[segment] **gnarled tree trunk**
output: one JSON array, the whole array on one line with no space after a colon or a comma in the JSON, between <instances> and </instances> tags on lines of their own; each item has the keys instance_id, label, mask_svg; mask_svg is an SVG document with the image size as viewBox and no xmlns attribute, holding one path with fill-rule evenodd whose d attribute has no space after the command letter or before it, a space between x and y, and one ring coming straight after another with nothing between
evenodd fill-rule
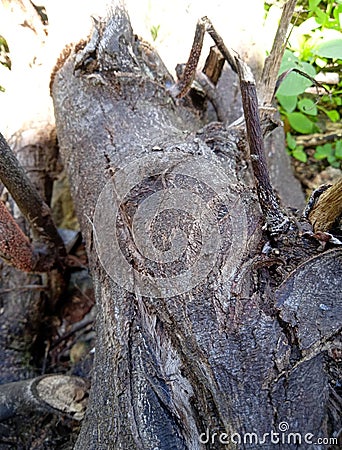
<instances>
[{"instance_id":1,"label":"gnarled tree trunk","mask_svg":"<svg viewBox=\"0 0 342 450\"><path fill-rule=\"evenodd\" d=\"M312 283L305 287L302 280L312 272L305 265L284 282L277 294L277 286L306 258L315 254L315 246L309 239L291 235L292 243L271 238L263 231L264 219L254 185L244 128L216 122L205 125L189 99L176 101L169 91L174 82L154 50L133 35L127 14L119 5L104 22L97 23L91 41L75 47L65 61L61 59L54 75L53 92L59 145L70 180L76 209L86 243L97 297L97 342L90 403L76 449L138 449L260 448L297 448L297 443L287 442L288 432L301 434L301 448L307 448L320 437L328 437L331 430L328 413L329 387L324 368L324 349L338 331L338 322L326 322L326 311L336 313L338 305L338 276L341 272L341 252L333 250L328 256L312 260L313 273L319 265L329 282L317 284L317 297L310 291ZM315 322L309 322L303 310L309 299ZM325 270L326 258L331 266Z\"/></svg>"}]
</instances>

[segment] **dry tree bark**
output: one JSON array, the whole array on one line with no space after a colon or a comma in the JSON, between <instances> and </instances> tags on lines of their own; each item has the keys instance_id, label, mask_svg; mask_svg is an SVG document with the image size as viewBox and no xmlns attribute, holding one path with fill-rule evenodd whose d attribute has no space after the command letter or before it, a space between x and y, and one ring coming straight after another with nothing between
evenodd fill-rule
<instances>
[{"instance_id":1,"label":"dry tree bark","mask_svg":"<svg viewBox=\"0 0 342 450\"><path fill-rule=\"evenodd\" d=\"M244 127L215 122L204 126L188 100L175 100L170 93L173 80L152 48L134 35L125 9L119 3L105 20L96 22L92 37L84 48L77 46L64 63L60 63L54 76L53 91L59 145L68 174L79 220L86 243L97 299L97 344L90 403L76 448L144 448L148 449L259 448L260 443L236 443L252 432L265 439L265 448L276 448L265 433L296 432L326 438L334 425L329 421L329 391L323 352L338 332L338 326L323 322L324 307L317 316L319 332L293 310L294 280L287 274L316 252L317 244L299 232L295 220L283 213L288 222L282 233L275 227L271 236L263 228L265 218L261 210L250 167ZM330 283L315 283L320 295L329 298L329 308L338 309L340 300L337 280L341 269L341 251L334 250L329 257ZM325 258L324 254L316 258L324 273ZM297 330L308 334L304 348ZM314 294L304 291L304 299ZM291 442L285 448L297 448ZM302 448L309 448L309 444L302 442Z\"/></svg>"},{"instance_id":2,"label":"dry tree bark","mask_svg":"<svg viewBox=\"0 0 342 450\"><path fill-rule=\"evenodd\" d=\"M313 226L315 232L319 231L324 232L330 231L334 226L338 226L338 221L341 221L342 213L342 178L341 178L332 186L331 186L322 193L317 200L313 208L309 214L309 219Z\"/></svg>"},{"instance_id":3,"label":"dry tree bark","mask_svg":"<svg viewBox=\"0 0 342 450\"><path fill-rule=\"evenodd\" d=\"M1 258L5 260L9 264L25 272L32 272L35 263L34 252L32 245L17 224L3 202L0 202L0 252Z\"/></svg>"}]
</instances>

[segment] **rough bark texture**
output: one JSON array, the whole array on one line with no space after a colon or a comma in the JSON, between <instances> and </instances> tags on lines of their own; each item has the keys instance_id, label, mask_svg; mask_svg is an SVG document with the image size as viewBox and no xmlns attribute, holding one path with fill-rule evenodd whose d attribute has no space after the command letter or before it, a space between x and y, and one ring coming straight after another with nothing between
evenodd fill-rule
<instances>
[{"instance_id":1,"label":"rough bark texture","mask_svg":"<svg viewBox=\"0 0 342 450\"><path fill-rule=\"evenodd\" d=\"M311 222L315 231L324 231L322 232L330 231L334 226L338 226L338 221L341 221L342 211L342 178L340 178L335 184L328 189L320 196L309 215L310 222Z\"/></svg>"},{"instance_id":2,"label":"rough bark texture","mask_svg":"<svg viewBox=\"0 0 342 450\"><path fill-rule=\"evenodd\" d=\"M322 352L312 352L309 357L304 357L285 307L276 308L274 290L282 276L272 277L281 261L261 251L268 238L261 233L264 222L253 185L243 131L216 122L205 126L186 100L175 102L168 90L173 81L155 52L133 35L127 15L120 6L106 21L98 23L88 46L72 53L55 76L53 91L59 144L68 174L79 220L86 243L97 299L97 344L90 403L76 449L181 449L260 448L260 442L242 442L246 433L256 433L261 440L265 433L280 433L285 422L290 432L312 433L315 439L328 436L328 387ZM297 444L276 444L265 438L264 448L297 448ZM318 339L330 339L337 333L335 325L326 329ZM184 237L187 241L179 254L173 252ZM334 289L331 301L336 303L338 294ZM171 255L169 260L159 255L164 252ZM223 438L213 433L228 433ZM311 446L302 442L303 449Z\"/></svg>"}]
</instances>

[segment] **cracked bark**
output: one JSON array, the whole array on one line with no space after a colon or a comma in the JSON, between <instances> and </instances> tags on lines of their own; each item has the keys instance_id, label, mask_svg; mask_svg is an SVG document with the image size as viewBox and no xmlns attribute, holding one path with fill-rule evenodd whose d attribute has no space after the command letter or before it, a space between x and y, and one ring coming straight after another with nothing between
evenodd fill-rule
<instances>
[{"instance_id":1,"label":"cracked bark","mask_svg":"<svg viewBox=\"0 0 342 450\"><path fill-rule=\"evenodd\" d=\"M250 167L246 163L246 139L243 129L213 123L203 126L197 113L180 100L175 104L168 89L170 78L158 56L151 48L134 36L126 12L119 5L97 29L88 45L76 54L71 54L56 74L52 88L60 148L69 177L79 220L86 243L97 299L97 345L90 403L75 449L125 448L192 449L259 448L259 444L222 443L213 433L240 434L256 432L261 438L266 433L277 432L281 422L287 422L291 432L313 433L315 438L328 436L328 385L322 352L318 351L305 359L296 334L285 314L280 321L275 303L275 289L287 276L286 270L279 276L278 263L260 252L269 237L262 230L264 219L255 191ZM192 176L179 175L177 168L190 161L198 177L212 177L212 167L219 167L228 179L227 190L221 194L227 209L218 208L217 214L220 242L215 265L206 277L190 289L183 280L178 295L143 295L138 284L128 291L107 274L113 269L113 278L122 269L116 259L104 270L96 251L99 229L93 226L94 220L110 221L110 207L99 217L96 207L111 177L119 176L121 181L139 176L139 184L131 191L120 193L120 182L108 194L113 203L125 207L126 217L114 222L117 234L123 241L122 250L140 270L154 276L177 275L178 262L169 266L134 260L128 245L137 246L131 239L134 215L147 196L172 185L211 199L213 189ZM300 247L306 247L306 253L315 254L315 249L297 234L289 244L283 243L281 257L286 269L301 260ZM162 244L166 236L170 236L177 221L169 212L159 223L161 235L156 234L155 245ZM169 161L161 181L153 173L152 162ZM187 218L186 214L181 219L193 247L198 240L193 222L186 230ZM337 330L329 327L325 339L333 339ZM195 164L200 153L206 160L200 167ZM183 254L184 259L192 257L189 247ZM335 302L336 291L327 291ZM265 449L275 448L274 444L266 442ZM147 156L149 167L140 162ZM209 442L203 442L208 429ZM292 250L298 259L288 255ZM297 448L290 443L286 448Z\"/></svg>"}]
</instances>

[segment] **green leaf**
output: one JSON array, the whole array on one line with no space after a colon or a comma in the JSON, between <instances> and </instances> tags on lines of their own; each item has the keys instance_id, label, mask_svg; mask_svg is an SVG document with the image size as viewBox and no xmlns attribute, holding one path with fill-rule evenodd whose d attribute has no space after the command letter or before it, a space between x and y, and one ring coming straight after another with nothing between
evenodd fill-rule
<instances>
[{"instance_id":1,"label":"green leaf","mask_svg":"<svg viewBox=\"0 0 342 450\"><path fill-rule=\"evenodd\" d=\"M277 94L277 99L286 112L292 112L296 109L297 101L297 96L289 96L281 95Z\"/></svg>"},{"instance_id":2,"label":"green leaf","mask_svg":"<svg viewBox=\"0 0 342 450\"><path fill-rule=\"evenodd\" d=\"M316 8L314 12L315 12L316 17L316 21L322 25L323 26L325 26L329 21L329 16L320 9L318 8Z\"/></svg>"},{"instance_id":3,"label":"green leaf","mask_svg":"<svg viewBox=\"0 0 342 450\"><path fill-rule=\"evenodd\" d=\"M293 149L292 155L294 158L304 163L308 162L307 161L307 154L304 152L303 147L304 146L297 146L299 147L294 150Z\"/></svg>"},{"instance_id":4,"label":"green leaf","mask_svg":"<svg viewBox=\"0 0 342 450\"><path fill-rule=\"evenodd\" d=\"M289 96L296 96L304 92L308 87L312 85L311 81L297 73L292 72L284 79L279 88L277 92L277 99L278 95ZM293 52L288 52L290 53L286 53L285 58L281 64L280 73L282 73L289 69L293 68L297 68L301 70L311 76L315 78L316 72L313 66L309 63L301 62L293 55L289 55Z\"/></svg>"},{"instance_id":5,"label":"green leaf","mask_svg":"<svg viewBox=\"0 0 342 450\"><path fill-rule=\"evenodd\" d=\"M337 110L334 110L328 111L327 110L325 111L328 116L332 122L338 122L340 120L340 116Z\"/></svg>"},{"instance_id":6,"label":"green leaf","mask_svg":"<svg viewBox=\"0 0 342 450\"><path fill-rule=\"evenodd\" d=\"M311 31L316 29L320 27L320 24L317 23L314 17L310 17L299 25L298 28L298 33L299 31L301 35L310 35Z\"/></svg>"},{"instance_id":7,"label":"green leaf","mask_svg":"<svg viewBox=\"0 0 342 450\"><path fill-rule=\"evenodd\" d=\"M333 149L331 144L329 143L328 143L321 146L317 146L316 149L314 156L314 158L318 160L322 160L329 157L329 156L333 155Z\"/></svg>"},{"instance_id":8,"label":"green leaf","mask_svg":"<svg viewBox=\"0 0 342 450\"><path fill-rule=\"evenodd\" d=\"M342 159L342 140L340 140L336 142L335 157L338 159Z\"/></svg>"},{"instance_id":9,"label":"green leaf","mask_svg":"<svg viewBox=\"0 0 342 450\"><path fill-rule=\"evenodd\" d=\"M330 165L335 166L336 162L336 160L335 155L329 155L328 154L327 159Z\"/></svg>"},{"instance_id":10,"label":"green leaf","mask_svg":"<svg viewBox=\"0 0 342 450\"><path fill-rule=\"evenodd\" d=\"M309 9L312 11L314 11L321 1L322 0L309 0Z\"/></svg>"},{"instance_id":11,"label":"green leaf","mask_svg":"<svg viewBox=\"0 0 342 450\"><path fill-rule=\"evenodd\" d=\"M285 49L280 68L279 73L280 74L286 70L292 67L293 67L293 63L295 63L299 61L297 57L295 56L293 52L288 49Z\"/></svg>"},{"instance_id":12,"label":"green leaf","mask_svg":"<svg viewBox=\"0 0 342 450\"><path fill-rule=\"evenodd\" d=\"M303 114L298 112L292 112L294 113L289 113L287 116L290 124L293 129L298 132L304 134L308 134L313 132L315 127L313 122L309 119Z\"/></svg>"},{"instance_id":13,"label":"green leaf","mask_svg":"<svg viewBox=\"0 0 342 450\"><path fill-rule=\"evenodd\" d=\"M299 110L304 113L308 115L315 116L317 115L317 107L315 103L310 99L306 98L302 98L304 99L299 100L298 105Z\"/></svg>"},{"instance_id":14,"label":"green leaf","mask_svg":"<svg viewBox=\"0 0 342 450\"><path fill-rule=\"evenodd\" d=\"M278 90L277 95L290 96L296 96L303 93L313 83L309 80L296 73L290 73L281 84Z\"/></svg>"},{"instance_id":15,"label":"green leaf","mask_svg":"<svg viewBox=\"0 0 342 450\"><path fill-rule=\"evenodd\" d=\"M334 39L329 41L326 41L320 44L313 50L316 55L322 57L338 59L342 59L342 38L338 39Z\"/></svg>"},{"instance_id":16,"label":"green leaf","mask_svg":"<svg viewBox=\"0 0 342 450\"><path fill-rule=\"evenodd\" d=\"M297 144L295 139L291 134L290 132L287 132L286 137L288 147L290 150L294 150L295 149Z\"/></svg>"},{"instance_id":17,"label":"green leaf","mask_svg":"<svg viewBox=\"0 0 342 450\"><path fill-rule=\"evenodd\" d=\"M339 26L340 28L340 16L342 13L342 4L339 4L339 5L335 7L333 11L333 15L335 19L338 28Z\"/></svg>"},{"instance_id":18,"label":"green leaf","mask_svg":"<svg viewBox=\"0 0 342 450\"><path fill-rule=\"evenodd\" d=\"M9 49L8 44L5 38L1 35L0 36L0 48L3 47L3 49L1 49L7 53L9 53Z\"/></svg>"}]
</instances>

